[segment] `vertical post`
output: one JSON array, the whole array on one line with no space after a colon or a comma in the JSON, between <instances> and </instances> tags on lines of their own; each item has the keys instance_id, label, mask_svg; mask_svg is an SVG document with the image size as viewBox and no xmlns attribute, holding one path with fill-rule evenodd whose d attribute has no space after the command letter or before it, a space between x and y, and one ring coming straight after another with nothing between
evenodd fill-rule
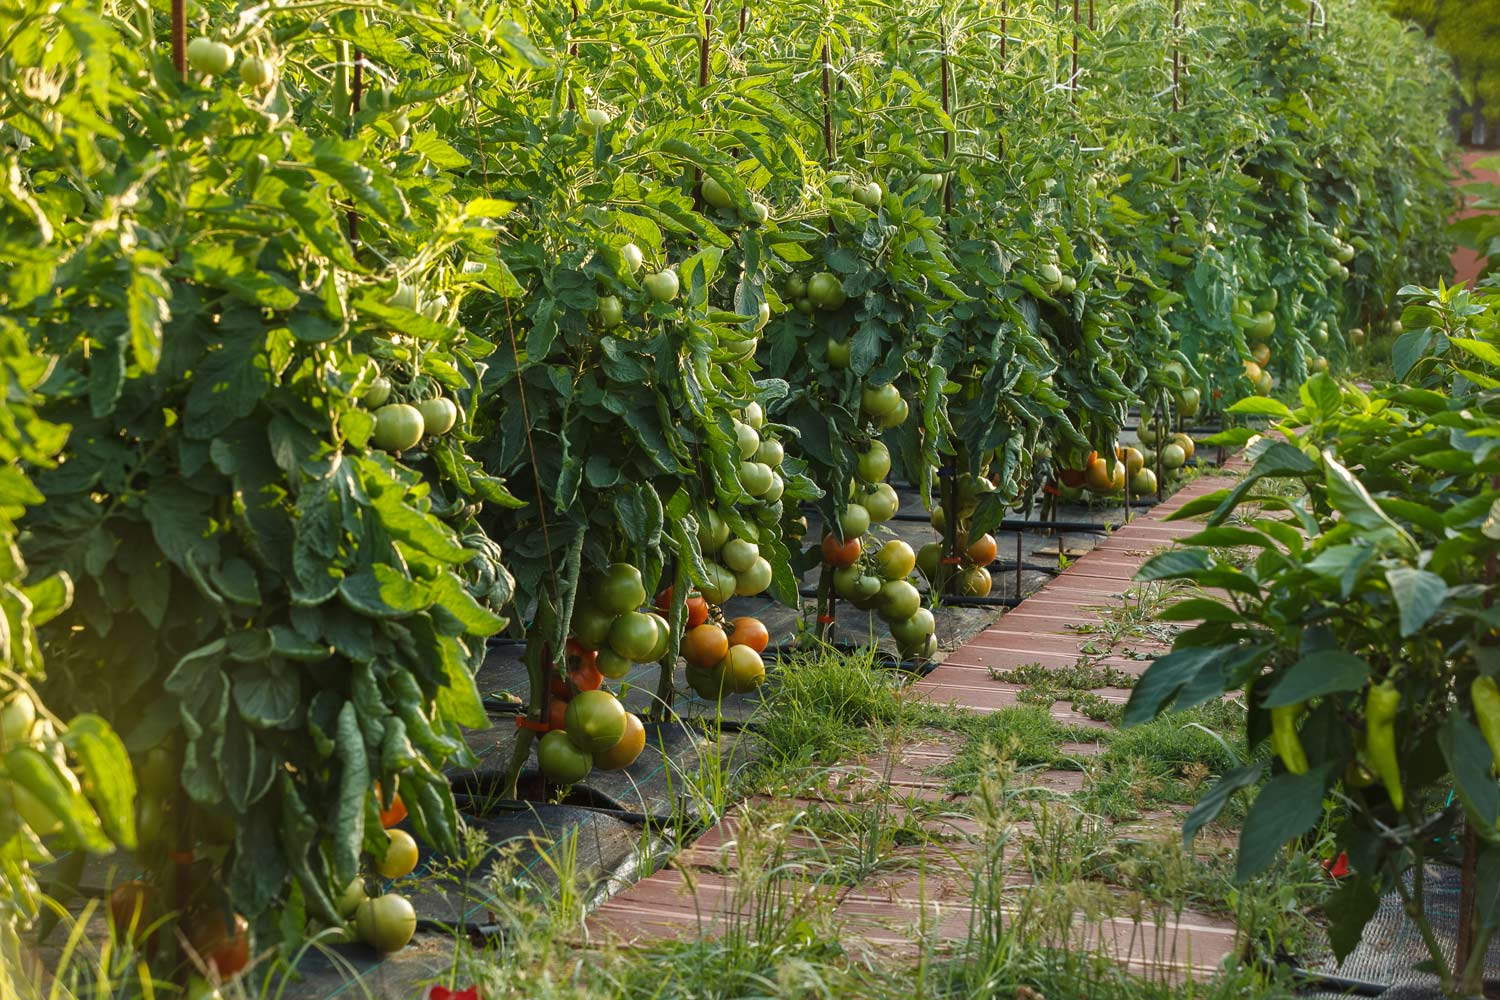
<instances>
[{"instance_id":1,"label":"vertical post","mask_svg":"<svg viewBox=\"0 0 1500 1000\"><path fill-rule=\"evenodd\" d=\"M748 12L746 4L742 1L739 11L739 32L741 36L746 32L748 23Z\"/></svg>"},{"instance_id":2,"label":"vertical post","mask_svg":"<svg viewBox=\"0 0 1500 1000\"><path fill-rule=\"evenodd\" d=\"M1182 63L1180 47L1181 19L1181 0L1173 0L1172 29L1173 33L1172 56L1173 60L1172 79L1172 109L1174 114L1180 110L1180 82ZM1181 157L1174 155L1173 181L1177 184L1181 179ZM1175 231L1176 213L1173 212L1173 227Z\"/></svg>"},{"instance_id":3,"label":"vertical post","mask_svg":"<svg viewBox=\"0 0 1500 1000\"><path fill-rule=\"evenodd\" d=\"M952 107L950 98L951 78L952 71L948 55L948 37L945 24L940 26L940 40L941 50L940 63L941 77L940 81L941 91L940 98L942 108L951 121ZM953 212L952 193L953 187L951 173L944 184L944 194L943 199L945 215L951 219ZM943 145L945 163L951 166L953 154L953 136L951 128L944 128Z\"/></svg>"},{"instance_id":4,"label":"vertical post","mask_svg":"<svg viewBox=\"0 0 1500 1000\"><path fill-rule=\"evenodd\" d=\"M181 78L186 79L186 50L185 0L172 0L171 7L171 56L173 65Z\"/></svg>"},{"instance_id":5,"label":"vertical post","mask_svg":"<svg viewBox=\"0 0 1500 1000\"><path fill-rule=\"evenodd\" d=\"M1008 32L1008 0L1001 0L1000 41L1000 56L1002 76L1008 67L1007 54ZM997 157L1003 159L1005 155L1005 139L1003 121L998 121L998 134Z\"/></svg>"},{"instance_id":6,"label":"vertical post","mask_svg":"<svg viewBox=\"0 0 1500 1000\"><path fill-rule=\"evenodd\" d=\"M1022 597L1022 580L1023 538L1024 528L1016 531L1015 562L1015 570L1014 575L1015 583L1013 596L1018 600Z\"/></svg>"},{"instance_id":7,"label":"vertical post","mask_svg":"<svg viewBox=\"0 0 1500 1000\"><path fill-rule=\"evenodd\" d=\"M713 0L706 0L703 11L703 29L699 42L699 62L698 83L700 92L706 90L709 77L711 46ZM702 184L703 172L701 167L695 166L693 170L693 196L696 210L702 212L704 205L702 195Z\"/></svg>"},{"instance_id":8,"label":"vertical post","mask_svg":"<svg viewBox=\"0 0 1500 1000\"><path fill-rule=\"evenodd\" d=\"M363 85L363 55L361 51L354 50L353 71L351 90L351 115L357 115L361 108ZM348 211L347 220L348 239L353 247L357 248L359 237L359 213L352 208Z\"/></svg>"},{"instance_id":9,"label":"vertical post","mask_svg":"<svg viewBox=\"0 0 1500 1000\"><path fill-rule=\"evenodd\" d=\"M829 43L825 37L821 50L821 72L823 99L823 136L825 148L825 158L827 165L832 166L835 156L833 128L831 110L831 56Z\"/></svg>"},{"instance_id":10,"label":"vertical post","mask_svg":"<svg viewBox=\"0 0 1500 1000\"><path fill-rule=\"evenodd\" d=\"M1073 0L1073 17L1074 29L1072 36L1071 73L1069 84L1072 100L1076 105L1078 88L1079 58L1079 39L1078 26L1080 22L1080 0Z\"/></svg>"}]
</instances>

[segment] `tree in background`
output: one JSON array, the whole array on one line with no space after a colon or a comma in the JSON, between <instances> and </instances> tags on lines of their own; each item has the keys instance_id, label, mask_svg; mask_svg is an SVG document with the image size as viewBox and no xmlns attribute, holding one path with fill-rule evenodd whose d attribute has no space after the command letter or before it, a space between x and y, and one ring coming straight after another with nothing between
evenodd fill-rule
<instances>
[{"instance_id":1,"label":"tree in background","mask_svg":"<svg viewBox=\"0 0 1500 1000\"><path fill-rule=\"evenodd\" d=\"M1461 121L1460 136L1476 145L1490 145L1500 136L1488 135L1486 120L1500 104L1500 0L1390 0L1392 12L1417 24L1452 57L1454 71L1462 87L1462 101L1458 112Z\"/></svg>"}]
</instances>

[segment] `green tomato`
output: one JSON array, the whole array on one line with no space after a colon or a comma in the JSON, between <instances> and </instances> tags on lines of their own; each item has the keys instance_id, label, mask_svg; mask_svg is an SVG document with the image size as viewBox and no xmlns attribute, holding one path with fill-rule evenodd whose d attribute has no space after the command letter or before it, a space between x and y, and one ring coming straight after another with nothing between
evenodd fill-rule
<instances>
[{"instance_id":1,"label":"green tomato","mask_svg":"<svg viewBox=\"0 0 1500 1000\"><path fill-rule=\"evenodd\" d=\"M942 555L942 545L938 542L930 542L921 546L916 555L916 565L925 578L931 581L936 578Z\"/></svg>"},{"instance_id":2,"label":"green tomato","mask_svg":"<svg viewBox=\"0 0 1500 1000\"><path fill-rule=\"evenodd\" d=\"M899 510L899 496L890 484L882 482L874 490L863 495L861 502L868 512L872 523L883 523L892 519Z\"/></svg>"},{"instance_id":3,"label":"green tomato","mask_svg":"<svg viewBox=\"0 0 1500 1000\"><path fill-rule=\"evenodd\" d=\"M768 324L772 315L772 311L769 302L762 301L758 306L754 329L758 332L764 329Z\"/></svg>"},{"instance_id":4,"label":"green tomato","mask_svg":"<svg viewBox=\"0 0 1500 1000\"><path fill-rule=\"evenodd\" d=\"M609 112L599 108L590 108L579 118L579 126L582 132L592 135L609 125L612 121L612 117Z\"/></svg>"},{"instance_id":5,"label":"green tomato","mask_svg":"<svg viewBox=\"0 0 1500 1000\"><path fill-rule=\"evenodd\" d=\"M627 675L635 664L632 660L617 653L607 646L598 650L596 655L595 664L602 676L612 679L618 679Z\"/></svg>"},{"instance_id":6,"label":"green tomato","mask_svg":"<svg viewBox=\"0 0 1500 1000\"><path fill-rule=\"evenodd\" d=\"M803 296L796 299L794 303L795 310L800 314L807 316L811 316L815 311L815 307L810 298Z\"/></svg>"},{"instance_id":7,"label":"green tomato","mask_svg":"<svg viewBox=\"0 0 1500 1000\"><path fill-rule=\"evenodd\" d=\"M910 617L892 622L890 628L892 636L903 649L918 647L930 636L935 635L935 618L928 608L920 608Z\"/></svg>"},{"instance_id":8,"label":"green tomato","mask_svg":"<svg viewBox=\"0 0 1500 1000\"><path fill-rule=\"evenodd\" d=\"M186 48L187 61L195 71L208 75L221 75L228 71L234 63L235 51L227 45L200 35L189 42Z\"/></svg>"},{"instance_id":9,"label":"green tomato","mask_svg":"<svg viewBox=\"0 0 1500 1000\"><path fill-rule=\"evenodd\" d=\"M386 403L392 392L392 382L384 376L377 376L370 384L362 398L363 405L368 408L375 409Z\"/></svg>"},{"instance_id":10,"label":"green tomato","mask_svg":"<svg viewBox=\"0 0 1500 1000\"><path fill-rule=\"evenodd\" d=\"M740 459L744 461L749 461L756 455L760 446L760 437L756 430L748 424L736 421L734 426Z\"/></svg>"},{"instance_id":11,"label":"green tomato","mask_svg":"<svg viewBox=\"0 0 1500 1000\"><path fill-rule=\"evenodd\" d=\"M785 485L784 479L773 470L771 486L767 491L758 498L765 504L773 504L779 501L784 493Z\"/></svg>"},{"instance_id":12,"label":"green tomato","mask_svg":"<svg viewBox=\"0 0 1500 1000\"><path fill-rule=\"evenodd\" d=\"M904 580L912 573L916 565L916 554L909 544L899 539L893 539L884 543L875 554L874 559L877 570L885 580Z\"/></svg>"},{"instance_id":13,"label":"green tomato","mask_svg":"<svg viewBox=\"0 0 1500 1000\"><path fill-rule=\"evenodd\" d=\"M677 274L672 269L666 269L648 276L644 280L645 288L653 300L659 302L668 302L676 298L680 288L680 284Z\"/></svg>"},{"instance_id":14,"label":"green tomato","mask_svg":"<svg viewBox=\"0 0 1500 1000\"><path fill-rule=\"evenodd\" d=\"M354 917L360 905L370 898L366 890L364 878L356 878L345 887L335 901L336 911L346 920Z\"/></svg>"},{"instance_id":15,"label":"green tomato","mask_svg":"<svg viewBox=\"0 0 1500 1000\"><path fill-rule=\"evenodd\" d=\"M742 461L740 465L740 477L741 485L750 496L760 498L770 492L774 484L774 473L770 466L763 463L752 461Z\"/></svg>"},{"instance_id":16,"label":"green tomato","mask_svg":"<svg viewBox=\"0 0 1500 1000\"><path fill-rule=\"evenodd\" d=\"M647 596L640 570L634 566L623 562L612 563L595 581L593 591L597 607L614 616L634 611L644 604Z\"/></svg>"},{"instance_id":17,"label":"green tomato","mask_svg":"<svg viewBox=\"0 0 1500 1000\"><path fill-rule=\"evenodd\" d=\"M876 422L879 427L887 429L899 426L905 422L909 414L909 407L904 397L893 410L885 416L877 418Z\"/></svg>"},{"instance_id":18,"label":"green tomato","mask_svg":"<svg viewBox=\"0 0 1500 1000\"><path fill-rule=\"evenodd\" d=\"M142 756L136 767L137 786L142 796L164 800L177 791L179 784L180 767L169 748L163 745L158 745L147 750Z\"/></svg>"},{"instance_id":19,"label":"green tomato","mask_svg":"<svg viewBox=\"0 0 1500 1000\"><path fill-rule=\"evenodd\" d=\"M779 441L769 438L763 438L755 455L756 460L774 469L780 466L784 459L784 449Z\"/></svg>"},{"instance_id":20,"label":"green tomato","mask_svg":"<svg viewBox=\"0 0 1500 1000\"><path fill-rule=\"evenodd\" d=\"M248 86L254 89L260 89L268 85L273 81L275 74L274 66L270 61L254 56L245 59L241 65L240 74L242 81Z\"/></svg>"},{"instance_id":21,"label":"green tomato","mask_svg":"<svg viewBox=\"0 0 1500 1000\"><path fill-rule=\"evenodd\" d=\"M417 922L415 910L407 899L397 894L388 894L361 902L354 917L355 931L360 940L382 953L395 952L406 946L414 936Z\"/></svg>"},{"instance_id":22,"label":"green tomato","mask_svg":"<svg viewBox=\"0 0 1500 1000\"><path fill-rule=\"evenodd\" d=\"M1131 477L1131 491L1134 496L1144 496L1156 493L1158 486L1156 475L1152 469L1142 467Z\"/></svg>"},{"instance_id":23,"label":"green tomato","mask_svg":"<svg viewBox=\"0 0 1500 1000\"><path fill-rule=\"evenodd\" d=\"M37 717L36 706L30 695L23 691L17 691L8 698L0 709L0 752L30 743Z\"/></svg>"},{"instance_id":24,"label":"green tomato","mask_svg":"<svg viewBox=\"0 0 1500 1000\"><path fill-rule=\"evenodd\" d=\"M375 413L375 426L372 438L375 445L384 451L401 452L414 448L421 440L425 429L422 413L415 407L408 404L397 403L381 406Z\"/></svg>"},{"instance_id":25,"label":"green tomato","mask_svg":"<svg viewBox=\"0 0 1500 1000\"><path fill-rule=\"evenodd\" d=\"M758 432L764 427L765 418L764 411L760 403L752 400L746 404L741 415L743 422Z\"/></svg>"},{"instance_id":26,"label":"green tomato","mask_svg":"<svg viewBox=\"0 0 1500 1000\"><path fill-rule=\"evenodd\" d=\"M399 113L391 117L389 123L393 131L397 137L403 136L410 130L410 121L408 117L405 113Z\"/></svg>"},{"instance_id":27,"label":"green tomato","mask_svg":"<svg viewBox=\"0 0 1500 1000\"><path fill-rule=\"evenodd\" d=\"M700 548L705 554L710 555L718 553L730 537L730 528L721 516L712 508L706 508L699 520L698 533Z\"/></svg>"},{"instance_id":28,"label":"green tomato","mask_svg":"<svg viewBox=\"0 0 1500 1000\"><path fill-rule=\"evenodd\" d=\"M891 457L888 449L881 441L872 441L869 448L858 456L857 467L857 474L864 482L872 484L882 482L891 470Z\"/></svg>"},{"instance_id":29,"label":"green tomato","mask_svg":"<svg viewBox=\"0 0 1500 1000\"><path fill-rule=\"evenodd\" d=\"M850 366L851 354L851 344L846 340L829 339L826 351L826 357L830 366L836 369L846 369Z\"/></svg>"},{"instance_id":30,"label":"green tomato","mask_svg":"<svg viewBox=\"0 0 1500 1000\"><path fill-rule=\"evenodd\" d=\"M1275 315L1269 311L1262 311L1254 314L1248 332L1250 337L1257 340L1265 340L1271 337L1275 331L1276 323Z\"/></svg>"},{"instance_id":31,"label":"green tomato","mask_svg":"<svg viewBox=\"0 0 1500 1000\"><path fill-rule=\"evenodd\" d=\"M847 298L841 280L831 273L826 271L815 274L808 282L807 295L814 306L821 309L835 309L843 305Z\"/></svg>"},{"instance_id":32,"label":"green tomato","mask_svg":"<svg viewBox=\"0 0 1500 1000\"><path fill-rule=\"evenodd\" d=\"M457 406L452 400L445 397L439 397L418 402L414 405L422 416L425 435L436 436L447 433L456 423L458 416Z\"/></svg>"},{"instance_id":33,"label":"green tomato","mask_svg":"<svg viewBox=\"0 0 1500 1000\"><path fill-rule=\"evenodd\" d=\"M805 297L807 293L807 281L798 275L793 275L787 280L786 289L786 297L794 300L800 298Z\"/></svg>"},{"instance_id":34,"label":"green tomato","mask_svg":"<svg viewBox=\"0 0 1500 1000\"><path fill-rule=\"evenodd\" d=\"M862 391L861 406L865 413L876 419L890 415L895 412L902 400L900 392L893 383L888 383L882 386L866 387Z\"/></svg>"},{"instance_id":35,"label":"green tomato","mask_svg":"<svg viewBox=\"0 0 1500 1000\"><path fill-rule=\"evenodd\" d=\"M571 700L565 713L564 724L568 737L578 749L590 754L610 749L617 744L624 735L626 723L626 712L619 699L603 688L580 692Z\"/></svg>"},{"instance_id":36,"label":"green tomato","mask_svg":"<svg viewBox=\"0 0 1500 1000\"><path fill-rule=\"evenodd\" d=\"M1193 417L1198 413L1201 405L1201 393L1196 387L1190 387L1183 390L1177 397L1176 401L1180 414L1185 417Z\"/></svg>"},{"instance_id":37,"label":"green tomato","mask_svg":"<svg viewBox=\"0 0 1500 1000\"><path fill-rule=\"evenodd\" d=\"M746 572L760 556L758 548L755 544L735 537L724 545L720 557L723 563L736 573Z\"/></svg>"},{"instance_id":38,"label":"green tomato","mask_svg":"<svg viewBox=\"0 0 1500 1000\"><path fill-rule=\"evenodd\" d=\"M768 560L757 557L748 570L736 574L736 582L735 593L740 596L754 596L762 593L772 584L773 570Z\"/></svg>"},{"instance_id":39,"label":"green tomato","mask_svg":"<svg viewBox=\"0 0 1500 1000\"><path fill-rule=\"evenodd\" d=\"M770 210L768 205L758 200L751 201L750 209L746 215L746 221L754 225L764 225L769 221L770 215Z\"/></svg>"},{"instance_id":40,"label":"green tomato","mask_svg":"<svg viewBox=\"0 0 1500 1000\"><path fill-rule=\"evenodd\" d=\"M870 514L865 507L856 503L850 503L838 517L839 535L845 541L863 536L868 532L871 522Z\"/></svg>"},{"instance_id":41,"label":"green tomato","mask_svg":"<svg viewBox=\"0 0 1500 1000\"><path fill-rule=\"evenodd\" d=\"M617 295L605 295L598 300L597 313L601 326L606 329L612 329L620 325L623 320L623 304Z\"/></svg>"},{"instance_id":42,"label":"green tomato","mask_svg":"<svg viewBox=\"0 0 1500 1000\"><path fill-rule=\"evenodd\" d=\"M711 604L721 605L734 595L738 582L736 575L726 567L715 561L705 560L706 578L699 588L703 597Z\"/></svg>"},{"instance_id":43,"label":"green tomato","mask_svg":"<svg viewBox=\"0 0 1500 1000\"><path fill-rule=\"evenodd\" d=\"M883 191L879 182L871 181L866 184L854 186L852 192L853 199L860 204L873 210L878 207L883 197Z\"/></svg>"},{"instance_id":44,"label":"green tomato","mask_svg":"<svg viewBox=\"0 0 1500 1000\"><path fill-rule=\"evenodd\" d=\"M727 210L733 206L733 198L729 191L711 176L704 176L701 185L701 193L704 202L712 207Z\"/></svg>"},{"instance_id":45,"label":"green tomato","mask_svg":"<svg viewBox=\"0 0 1500 1000\"><path fill-rule=\"evenodd\" d=\"M655 622L656 616L638 611L626 611L614 619L609 632L608 646L616 653L632 662L653 662L652 653L658 645L659 634Z\"/></svg>"},{"instance_id":46,"label":"green tomato","mask_svg":"<svg viewBox=\"0 0 1500 1000\"><path fill-rule=\"evenodd\" d=\"M1043 265L1038 269L1037 278L1040 284L1049 292L1058 290L1063 285L1063 275L1061 269L1054 263L1048 263Z\"/></svg>"},{"instance_id":47,"label":"green tomato","mask_svg":"<svg viewBox=\"0 0 1500 1000\"><path fill-rule=\"evenodd\" d=\"M881 617L888 622L905 620L913 616L920 607L920 592L906 579L886 580L881 587L880 600L877 610Z\"/></svg>"},{"instance_id":48,"label":"green tomato","mask_svg":"<svg viewBox=\"0 0 1500 1000\"><path fill-rule=\"evenodd\" d=\"M617 615L595 607L590 603L580 603L575 607L571 622L571 626L574 637L587 648L598 650L604 648Z\"/></svg>"},{"instance_id":49,"label":"green tomato","mask_svg":"<svg viewBox=\"0 0 1500 1000\"><path fill-rule=\"evenodd\" d=\"M620 255L627 268L628 272L632 274L640 270L644 263L644 255L640 247L632 242L628 242L620 248Z\"/></svg>"}]
</instances>

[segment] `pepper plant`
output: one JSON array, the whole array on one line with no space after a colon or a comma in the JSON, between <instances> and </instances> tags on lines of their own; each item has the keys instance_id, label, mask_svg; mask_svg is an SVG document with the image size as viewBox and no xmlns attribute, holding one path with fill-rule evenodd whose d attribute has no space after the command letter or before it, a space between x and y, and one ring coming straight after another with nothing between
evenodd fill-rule
<instances>
[{"instance_id":1,"label":"pepper plant","mask_svg":"<svg viewBox=\"0 0 1500 1000\"><path fill-rule=\"evenodd\" d=\"M1489 943L1500 928L1500 698L1494 563L1500 541L1500 380L1500 331L1493 314L1466 295L1409 288L1403 322L1431 349L1420 367L1435 387L1390 386L1367 392L1318 374L1302 386L1296 409L1272 400L1243 400L1230 411L1272 417L1272 434L1250 443L1251 469L1238 485L1187 504L1174 518L1206 515L1207 527L1145 564L1142 580L1182 580L1226 592L1226 598L1188 597L1163 613L1167 619L1194 623L1144 675L1124 713L1128 724L1231 694L1245 698L1249 743L1272 750L1223 777L1186 820L1189 840L1242 789L1255 792L1241 835L1238 874L1245 879L1267 868L1283 846L1321 823L1331 796L1337 846L1348 855L1350 873L1326 902L1335 952L1348 955L1384 893L1399 892L1428 945L1430 966L1452 996L1478 996ZM1424 864L1462 864L1465 828L1470 832L1478 901L1461 965L1454 965L1423 910ZM1225 433L1226 442L1246 443L1249 430Z\"/></svg>"}]
</instances>

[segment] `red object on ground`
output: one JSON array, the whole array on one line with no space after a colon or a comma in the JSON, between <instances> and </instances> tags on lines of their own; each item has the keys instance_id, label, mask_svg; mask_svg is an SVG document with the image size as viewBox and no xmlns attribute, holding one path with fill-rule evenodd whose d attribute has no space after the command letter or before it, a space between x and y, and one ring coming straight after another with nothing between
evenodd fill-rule
<instances>
[{"instance_id":1,"label":"red object on ground","mask_svg":"<svg viewBox=\"0 0 1500 1000\"><path fill-rule=\"evenodd\" d=\"M430 986L423 996L423 1000L481 1000L481 994L478 985L462 989L451 989L435 984Z\"/></svg>"},{"instance_id":2,"label":"red object on ground","mask_svg":"<svg viewBox=\"0 0 1500 1000\"><path fill-rule=\"evenodd\" d=\"M1350 872L1347 856L1343 851L1335 858L1324 862L1324 866L1329 876L1335 879L1346 877Z\"/></svg>"}]
</instances>

